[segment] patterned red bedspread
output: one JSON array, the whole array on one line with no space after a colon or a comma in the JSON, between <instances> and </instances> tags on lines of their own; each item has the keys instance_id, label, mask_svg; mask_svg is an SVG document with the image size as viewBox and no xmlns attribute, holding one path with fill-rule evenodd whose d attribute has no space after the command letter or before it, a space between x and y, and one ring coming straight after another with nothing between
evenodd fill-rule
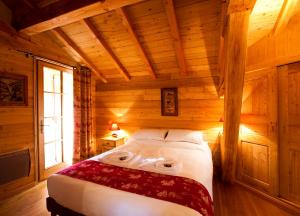
<instances>
[{"instance_id":1,"label":"patterned red bedspread","mask_svg":"<svg viewBox=\"0 0 300 216\"><path fill-rule=\"evenodd\" d=\"M200 183L191 179L183 177L162 174L146 171L120 167L103 163L98 161L87 160L78 163L63 170L57 173L59 174L68 176L82 180L88 181L109 187L133 193L171 202L192 208L205 216L213 216L213 202L206 188Z\"/></svg>"}]
</instances>

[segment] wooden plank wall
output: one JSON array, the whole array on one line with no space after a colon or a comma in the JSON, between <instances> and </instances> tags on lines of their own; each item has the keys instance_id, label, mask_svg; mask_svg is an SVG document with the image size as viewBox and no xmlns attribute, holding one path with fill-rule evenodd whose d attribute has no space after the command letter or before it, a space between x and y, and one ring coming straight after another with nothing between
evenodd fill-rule
<instances>
[{"instance_id":1,"label":"wooden plank wall","mask_svg":"<svg viewBox=\"0 0 300 216\"><path fill-rule=\"evenodd\" d=\"M30 174L29 176L12 182L4 185L0 185L0 198L11 192L15 187L21 189L25 185L33 183L35 174L34 170L35 166L34 147L34 136L33 113L33 80L32 59L19 54L8 50L7 47L3 47L1 43L0 56L0 72L14 73L21 74L28 76L28 107L0 107L0 154L12 152L24 149L30 149L31 165Z\"/></svg>"},{"instance_id":2,"label":"wooden plank wall","mask_svg":"<svg viewBox=\"0 0 300 216\"><path fill-rule=\"evenodd\" d=\"M25 55L15 51L12 46L16 46L17 42L11 46L5 37L0 37L0 72L13 73L26 75L28 78L28 106L0 107L0 154L18 151L24 149L30 149L31 167L29 176L11 182L6 184L0 185L0 199L4 198L33 185L35 180L35 165L36 157L35 159L34 130L34 89L33 62L32 58L26 58ZM37 44L41 44L45 47L40 48L40 55L44 52L46 57L60 61L70 60L68 56L64 55L60 50L59 47L44 36L48 33L44 33L41 35L35 36L32 40ZM58 55L51 55L56 52ZM22 50L22 47L18 48Z\"/></svg>"},{"instance_id":3,"label":"wooden plank wall","mask_svg":"<svg viewBox=\"0 0 300 216\"><path fill-rule=\"evenodd\" d=\"M271 35L268 35L250 47L248 49L248 60L247 58L248 66L248 70L259 69L266 67L270 67L300 61L300 45L299 40L300 34L299 30L300 24L300 12L293 17L291 19L285 30L275 36Z\"/></svg>"},{"instance_id":4,"label":"wooden plank wall","mask_svg":"<svg viewBox=\"0 0 300 216\"><path fill-rule=\"evenodd\" d=\"M277 82L276 69L274 68L268 70L262 71L258 74L253 73L247 74L244 89L242 110L240 132L240 140L238 150L238 162L237 179L271 194L276 194L278 190L277 186L278 182L277 162L277 151L278 147L277 140Z\"/></svg>"},{"instance_id":5,"label":"wooden plank wall","mask_svg":"<svg viewBox=\"0 0 300 216\"><path fill-rule=\"evenodd\" d=\"M218 149L219 139L218 134L222 129L222 125L219 121L223 114L223 100L218 98L217 92L213 83L209 84L204 84L197 86L189 86L187 81L186 86L180 86L178 89L178 96L179 116L161 116L161 92L160 87L166 87L155 84L150 87L142 87L131 89L111 90L111 87L106 89L103 85L98 84L96 92L96 123L97 129L96 134L98 139L108 133L109 122L117 121L122 129L126 131L129 135L140 128L183 128L203 130L206 139L213 150ZM175 81L170 80L168 84L176 86Z\"/></svg>"},{"instance_id":6,"label":"wooden plank wall","mask_svg":"<svg viewBox=\"0 0 300 216\"><path fill-rule=\"evenodd\" d=\"M242 125L240 137L241 141L239 147L238 160L241 162L237 172L238 180L239 180L272 195L277 196L279 187L278 170L278 159L279 155L278 148L278 123L277 86L278 79L277 66L292 63L300 60L300 46L299 39L300 15L298 12L290 21L286 28L282 32L275 36L270 34L248 48L247 70L246 79L246 87L244 90L244 99L241 118Z\"/></svg>"}]
</instances>

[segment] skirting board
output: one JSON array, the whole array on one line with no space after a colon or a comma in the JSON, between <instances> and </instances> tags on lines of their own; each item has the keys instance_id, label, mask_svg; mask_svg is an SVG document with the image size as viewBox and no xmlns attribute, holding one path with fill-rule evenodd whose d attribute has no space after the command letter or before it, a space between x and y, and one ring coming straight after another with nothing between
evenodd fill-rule
<instances>
[{"instance_id":1,"label":"skirting board","mask_svg":"<svg viewBox=\"0 0 300 216\"><path fill-rule=\"evenodd\" d=\"M277 205L281 208L290 213L294 215L300 215L300 206L297 205L283 199L278 197L278 198L271 196L263 192L248 185L244 183L237 180L236 179L235 183L258 195L263 198Z\"/></svg>"}]
</instances>

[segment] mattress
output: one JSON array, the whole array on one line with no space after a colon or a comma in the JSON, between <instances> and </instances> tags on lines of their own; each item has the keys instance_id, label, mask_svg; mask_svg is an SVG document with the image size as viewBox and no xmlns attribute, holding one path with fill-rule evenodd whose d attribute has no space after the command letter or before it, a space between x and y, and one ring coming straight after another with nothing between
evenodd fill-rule
<instances>
[{"instance_id":1,"label":"mattress","mask_svg":"<svg viewBox=\"0 0 300 216\"><path fill-rule=\"evenodd\" d=\"M174 203L123 191L70 177L64 175L54 174L48 178L47 184L49 196L55 199L57 203L65 207L86 215L116 216L133 215L153 216L166 215L178 216L187 215L192 216L201 215L200 213L190 208ZM111 164L126 167L185 177L198 181L204 185L212 198L212 181L213 169L211 153L209 146L205 143L200 145L186 142L169 142L149 140L132 140L126 144L110 151L96 156L89 160L104 161ZM129 152L139 156L122 164L117 164L112 160L111 161L105 159L110 155L120 152ZM164 158L171 160L177 164L178 169L174 170L168 171L151 166L151 160L159 160Z\"/></svg>"}]
</instances>

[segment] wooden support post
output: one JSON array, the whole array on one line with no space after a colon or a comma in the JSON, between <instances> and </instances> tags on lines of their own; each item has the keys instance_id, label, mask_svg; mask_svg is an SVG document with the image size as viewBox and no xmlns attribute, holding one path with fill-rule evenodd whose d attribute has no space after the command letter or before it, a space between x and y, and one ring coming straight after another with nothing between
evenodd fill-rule
<instances>
[{"instance_id":1,"label":"wooden support post","mask_svg":"<svg viewBox=\"0 0 300 216\"><path fill-rule=\"evenodd\" d=\"M224 42L224 37L226 26L227 20L227 7L226 3L222 3L222 5L220 17L221 21L220 30L219 52L218 63L219 77L218 96L223 98L225 89L224 82L224 78L225 70L224 65L225 67L225 63L224 59L226 59L225 53L226 48Z\"/></svg>"},{"instance_id":2,"label":"wooden support post","mask_svg":"<svg viewBox=\"0 0 300 216\"><path fill-rule=\"evenodd\" d=\"M240 118L242 102L245 68L247 45L247 38L250 10L245 10L232 13L228 15L227 29L225 36L226 49L225 72L225 97L224 117L225 117L223 130L224 140L221 145L222 171L223 180L231 183L235 179L236 161L237 151L239 136Z\"/></svg>"}]
</instances>

